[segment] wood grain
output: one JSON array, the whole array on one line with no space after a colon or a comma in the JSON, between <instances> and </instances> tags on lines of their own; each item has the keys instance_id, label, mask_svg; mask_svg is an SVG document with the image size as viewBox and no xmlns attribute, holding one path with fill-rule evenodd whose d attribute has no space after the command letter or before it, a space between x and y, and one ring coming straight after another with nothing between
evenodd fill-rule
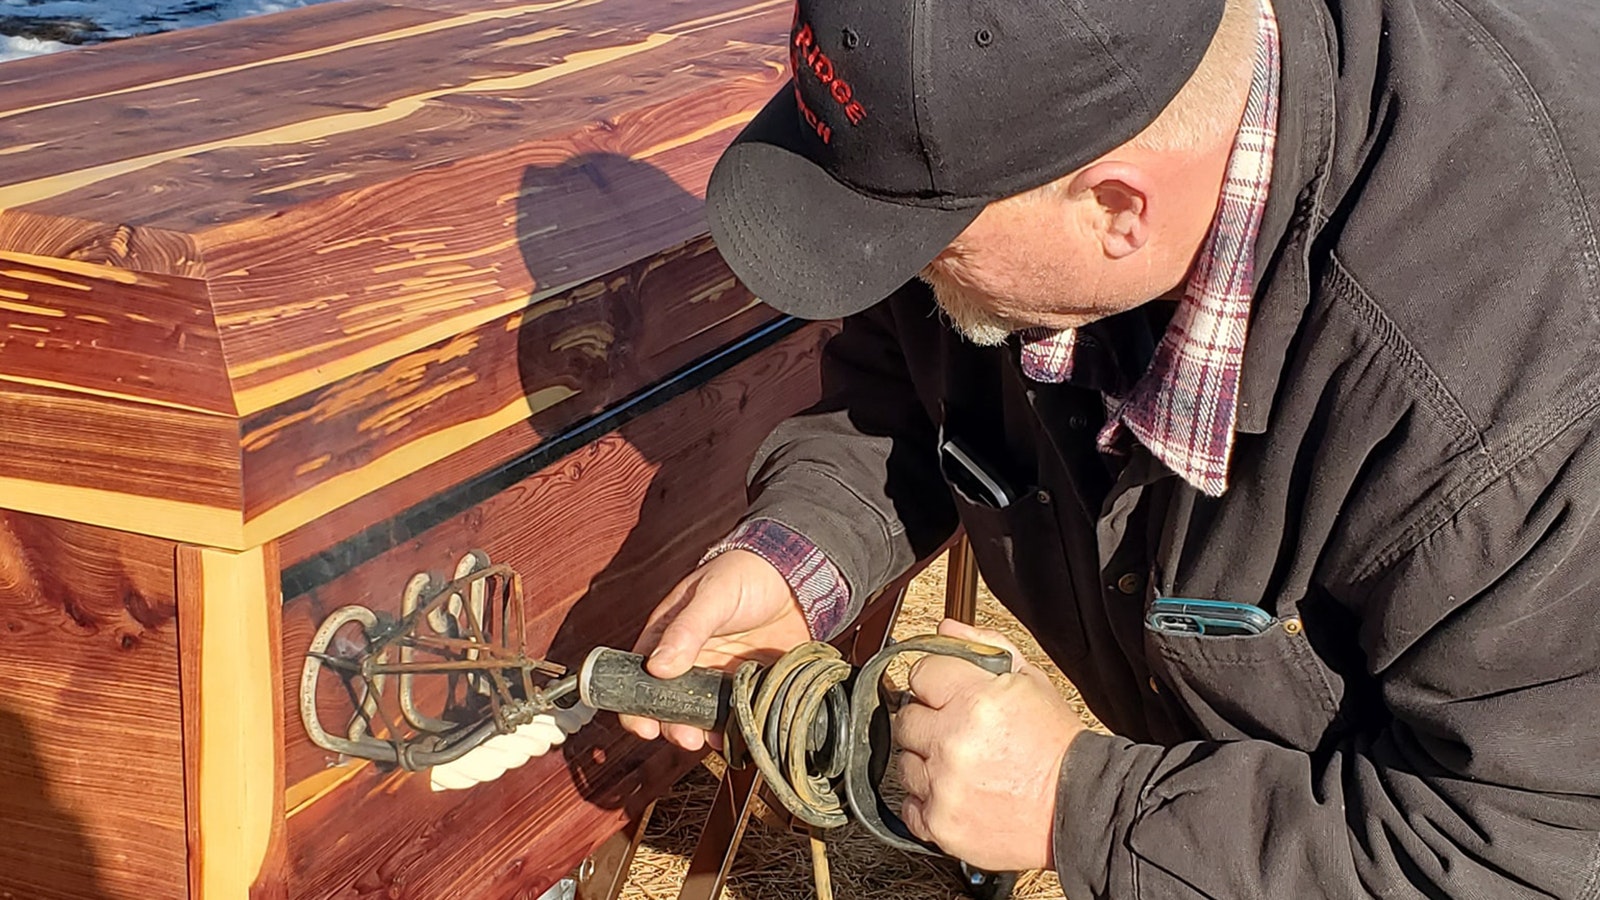
<instances>
[{"instance_id":1,"label":"wood grain","mask_svg":"<svg viewBox=\"0 0 1600 900\"><path fill-rule=\"evenodd\" d=\"M224 414L235 412L220 343L204 282L172 276L153 276L105 265L0 250L0 368L3 376L160 405Z\"/></svg>"},{"instance_id":2,"label":"wood grain","mask_svg":"<svg viewBox=\"0 0 1600 900\"><path fill-rule=\"evenodd\" d=\"M630 644L648 609L742 510L744 466L775 422L814 399L823 325L808 328L281 608L266 576L531 449L771 322L775 315L736 283L706 238L703 190L721 149L782 84L790 4L768 0L347 0L303 10L0 65L0 492L0 506L58 516L0 513L0 773L22 789L0 799L0 899L384 897L417 900L531 897L632 816L691 761L597 724L557 755L468 794L432 794L421 777L335 762L306 741L292 694L310 629L334 605L357 601L392 610L410 573L446 569L479 546L524 573L535 647L567 662L596 643Z\"/></svg>"},{"instance_id":3,"label":"wood grain","mask_svg":"<svg viewBox=\"0 0 1600 900\"><path fill-rule=\"evenodd\" d=\"M776 316L736 283L708 240L702 240L622 268L610 276L553 297L530 308L312 392L245 419L243 426L245 513L253 528L267 520L266 534L286 531L269 520L286 515L295 526L382 486L389 480L434 462L511 424L528 420L536 436L546 436L598 412ZM327 452L308 460L307 447L326 448Z\"/></svg>"},{"instance_id":4,"label":"wood grain","mask_svg":"<svg viewBox=\"0 0 1600 900\"><path fill-rule=\"evenodd\" d=\"M185 791L187 822L189 896L198 900L244 900L282 895L280 856L282 851L284 777L281 762L281 694L274 688L283 678L276 649L280 630L281 598L277 589L278 554L271 546L238 553L183 545L177 555L181 636Z\"/></svg>"},{"instance_id":5,"label":"wood grain","mask_svg":"<svg viewBox=\"0 0 1600 900\"><path fill-rule=\"evenodd\" d=\"M412 4L391 4L381 0L344 0L336 4L323 4L201 28L193 28L73 49L70 56L48 55L8 62L0 72L0 83L5 89L4 115L8 118L29 111L72 105L87 109L117 96L140 112L137 96L151 86L176 78L208 77L209 73L280 57L306 47L337 46L374 32L374 16L394 16L385 21L384 30L440 19L442 15ZM72 78L61 78L62 71L71 71Z\"/></svg>"},{"instance_id":6,"label":"wood grain","mask_svg":"<svg viewBox=\"0 0 1600 900\"><path fill-rule=\"evenodd\" d=\"M161 540L112 533L73 523L0 511L0 783L0 897L9 900L175 900L189 896L185 880L185 822L173 544Z\"/></svg>"},{"instance_id":7,"label":"wood grain","mask_svg":"<svg viewBox=\"0 0 1600 900\"><path fill-rule=\"evenodd\" d=\"M55 392L48 436L37 428L0 446L0 483L19 507L236 551L262 544L523 419L557 429L770 318L710 251L702 209L705 181L722 148L781 85L789 6L766 0L574 0L349 2L4 65L0 84L0 383ZM108 441L97 429L103 417L134 427L143 403L153 441ZM193 449L197 480L170 492L156 476ZM75 444L99 449L93 464L52 469L37 462ZM544 340L543 358L495 357L511 342L531 348ZM220 447L225 427L201 416L231 417L237 443ZM83 395L74 407L59 392Z\"/></svg>"},{"instance_id":8,"label":"wood grain","mask_svg":"<svg viewBox=\"0 0 1600 900\"><path fill-rule=\"evenodd\" d=\"M740 78L697 77L693 59L674 58L658 61L687 67L677 78L703 89L688 98L633 100L602 120L589 119L559 138L520 145L323 200L310 200L276 215L269 230L252 221L200 234L240 412L251 412L503 315L706 234L701 208L704 185L719 152L780 82L776 71L765 67ZM482 132L491 135L537 115L531 111ZM609 78L627 84L631 69L618 62ZM610 177L585 181L578 177L599 172ZM597 113L593 101L584 101L583 110Z\"/></svg>"},{"instance_id":9,"label":"wood grain","mask_svg":"<svg viewBox=\"0 0 1600 900\"><path fill-rule=\"evenodd\" d=\"M804 332L582 449L550 468L308 595L290 599L284 610L284 672L297 672L312 630L332 609L353 601L397 612L401 589L415 571L447 572L468 549L480 548L523 573L532 649L571 664L595 644L630 646L649 610L714 540L731 526L744 506L744 474L755 448L778 420L813 400L818 391L815 357L820 328ZM431 794L424 777L357 763L329 769L338 761L309 743L295 713L285 717L285 765L289 787L288 876L291 890L311 896L422 898L524 896L557 877L652 798L686 762L623 736L609 716L579 733L562 754L536 761L489 786L462 793ZM320 704L329 723L350 712L331 687ZM284 678L286 709L294 709L298 679ZM348 836L334 850L331 835Z\"/></svg>"},{"instance_id":10,"label":"wood grain","mask_svg":"<svg viewBox=\"0 0 1600 900\"><path fill-rule=\"evenodd\" d=\"M96 524L125 524L100 515L113 510L97 508L61 509L62 488L99 489L114 486L121 493L156 498L184 507L237 508L242 502L238 473L239 423L234 419L98 396L0 378L0 482L9 485L0 504L26 510L30 504L22 496L28 485L44 486L37 506Z\"/></svg>"},{"instance_id":11,"label":"wood grain","mask_svg":"<svg viewBox=\"0 0 1600 900\"><path fill-rule=\"evenodd\" d=\"M0 246L35 256L95 264L159 276L165 275L194 280L204 279L204 269L199 250L191 236L155 228L87 221L66 216L47 216L13 209L0 211Z\"/></svg>"}]
</instances>

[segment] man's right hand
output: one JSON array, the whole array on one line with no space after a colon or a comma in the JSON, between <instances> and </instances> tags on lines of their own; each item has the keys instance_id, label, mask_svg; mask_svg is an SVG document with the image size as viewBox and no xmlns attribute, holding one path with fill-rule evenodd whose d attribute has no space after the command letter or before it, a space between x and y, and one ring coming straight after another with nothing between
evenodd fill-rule
<instances>
[{"instance_id":1,"label":"man's right hand","mask_svg":"<svg viewBox=\"0 0 1600 900\"><path fill-rule=\"evenodd\" d=\"M647 671L658 678L674 678L697 666L731 671L750 658L768 664L789 650L811 639L805 618L790 586L777 569L756 553L734 549L716 556L683 579L655 609L633 651L648 656ZM707 743L709 733L694 727L623 715L620 720L625 729L646 740L662 737L687 750L698 751Z\"/></svg>"}]
</instances>

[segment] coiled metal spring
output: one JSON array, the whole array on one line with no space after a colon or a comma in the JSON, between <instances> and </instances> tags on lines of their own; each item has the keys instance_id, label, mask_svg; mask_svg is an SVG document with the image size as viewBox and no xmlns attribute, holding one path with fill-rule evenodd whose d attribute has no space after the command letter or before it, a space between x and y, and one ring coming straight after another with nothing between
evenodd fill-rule
<instances>
[{"instance_id":1,"label":"coiled metal spring","mask_svg":"<svg viewBox=\"0 0 1600 900\"><path fill-rule=\"evenodd\" d=\"M854 670L834 646L814 641L791 650L769 668L752 661L742 664L734 675L731 690L731 720L736 727L728 729L730 763L741 768L745 759L752 761L778 799L796 817L817 828L842 827L848 820L843 781L849 760L850 683Z\"/></svg>"}]
</instances>

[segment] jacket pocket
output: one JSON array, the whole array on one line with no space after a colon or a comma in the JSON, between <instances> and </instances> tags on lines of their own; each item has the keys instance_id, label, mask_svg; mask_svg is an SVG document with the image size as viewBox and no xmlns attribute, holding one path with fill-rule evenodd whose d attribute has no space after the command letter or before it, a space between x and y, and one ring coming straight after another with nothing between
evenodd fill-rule
<instances>
[{"instance_id":1,"label":"jacket pocket","mask_svg":"<svg viewBox=\"0 0 1600 900\"><path fill-rule=\"evenodd\" d=\"M1206 738L1216 740L1262 739L1311 753L1336 726L1338 715L1337 697L1305 636L1300 618L1280 619L1261 634L1217 637L1158 632L1145 626L1147 657L1157 689L1181 706Z\"/></svg>"},{"instance_id":2,"label":"jacket pocket","mask_svg":"<svg viewBox=\"0 0 1600 900\"><path fill-rule=\"evenodd\" d=\"M1030 631L1058 666L1082 659L1086 650L1079 608L1079 598L1061 539L1052 495L1034 486L1020 491L1013 502L1000 508L968 496L946 472L945 477L983 578L995 597Z\"/></svg>"}]
</instances>

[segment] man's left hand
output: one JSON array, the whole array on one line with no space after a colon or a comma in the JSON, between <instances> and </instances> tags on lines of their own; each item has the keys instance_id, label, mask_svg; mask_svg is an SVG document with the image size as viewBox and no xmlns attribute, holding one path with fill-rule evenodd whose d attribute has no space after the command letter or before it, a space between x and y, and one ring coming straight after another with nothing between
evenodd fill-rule
<instances>
[{"instance_id":1,"label":"man's left hand","mask_svg":"<svg viewBox=\"0 0 1600 900\"><path fill-rule=\"evenodd\" d=\"M902 780L908 792L901 814L911 832L972 865L992 871L1014 871L1053 867L1052 838L1058 773L1070 743L1085 727L1042 670L1028 664L1016 648L1000 634L945 620L938 633L1007 649L1013 656L1013 673L995 676L965 661L933 654L918 661L910 673L911 703L898 714L894 730L901 753Z\"/></svg>"}]
</instances>

